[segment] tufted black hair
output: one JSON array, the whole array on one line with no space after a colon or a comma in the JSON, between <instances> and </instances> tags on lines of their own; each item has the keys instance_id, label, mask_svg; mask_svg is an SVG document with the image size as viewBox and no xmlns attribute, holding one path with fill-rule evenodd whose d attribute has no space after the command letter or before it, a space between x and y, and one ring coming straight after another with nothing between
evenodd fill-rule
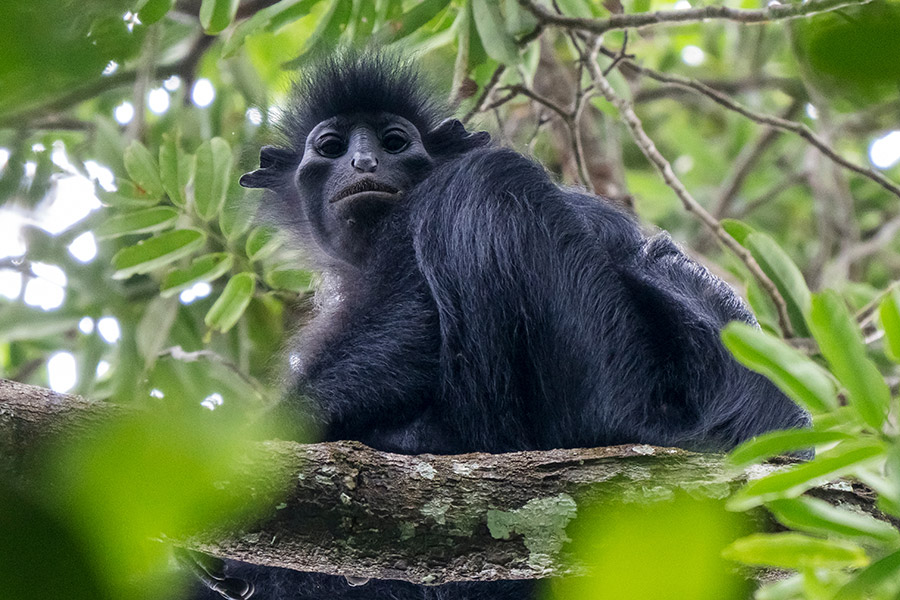
<instances>
[{"instance_id":1,"label":"tufted black hair","mask_svg":"<svg viewBox=\"0 0 900 600\"><path fill-rule=\"evenodd\" d=\"M339 114L386 111L406 118L424 133L436 127L450 112L437 101L430 87L412 62L382 50L341 49L313 60L303 72L293 91L290 108L282 122L282 130L288 142L298 154L302 154L305 141L310 131L323 120Z\"/></svg>"}]
</instances>

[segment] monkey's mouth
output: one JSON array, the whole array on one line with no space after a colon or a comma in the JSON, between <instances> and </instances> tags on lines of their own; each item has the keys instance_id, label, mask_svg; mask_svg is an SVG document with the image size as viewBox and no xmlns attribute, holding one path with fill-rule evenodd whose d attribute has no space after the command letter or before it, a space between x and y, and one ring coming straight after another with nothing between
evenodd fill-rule
<instances>
[{"instance_id":1,"label":"monkey's mouth","mask_svg":"<svg viewBox=\"0 0 900 600\"><path fill-rule=\"evenodd\" d=\"M362 179L345 188L336 194L329 202L336 203L357 195L365 195L385 200L389 199L400 194L400 190L387 184L370 179Z\"/></svg>"}]
</instances>

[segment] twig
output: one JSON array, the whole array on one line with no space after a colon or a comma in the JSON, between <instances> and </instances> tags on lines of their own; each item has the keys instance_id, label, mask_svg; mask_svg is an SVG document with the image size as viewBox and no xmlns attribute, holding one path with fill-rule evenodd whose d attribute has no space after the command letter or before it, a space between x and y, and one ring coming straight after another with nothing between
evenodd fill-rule
<instances>
[{"instance_id":1,"label":"twig","mask_svg":"<svg viewBox=\"0 0 900 600\"><path fill-rule=\"evenodd\" d=\"M823 139L802 123L753 111L730 97L696 80L674 75L665 74L638 65L632 61L623 60L622 63L655 80L683 87L699 92L719 104L757 123L793 133L805 140L835 163L873 181L896 196L900 198L900 187L877 171L860 166L842 157Z\"/></svg>"},{"instance_id":2,"label":"twig","mask_svg":"<svg viewBox=\"0 0 900 600\"><path fill-rule=\"evenodd\" d=\"M466 124L478 113L485 110L483 106L496 87L506 69L506 65L500 64L495 70L490 79L483 89L481 94L473 106L462 119L462 123Z\"/></svg>"},{"instance_id":3,"label":"twig","mask_svg":"<svg viewBox=\"0 0 900 600\"><path fill-rule=\"evenodd\" d=\"M743 92L768 89L776 89L784 92L793 98L806 99L806 93L797 79L759 76L754 76L744 79L730 80L714 79L698 80L703 84L718 91L728 94L737 94ZM679 85L664 84L650 89L642 89L635 92L632 101L636 104L691 94L693 90L686 89ZM611 58L615 58L615 52L602 52ZM625 68L630 69L633 63L629 63Z\"/></svg>"},{"instance_id":4,"label":"twig","mask_svg":"<svg viewBox=\"0 0 900 600\"><path fill-rule=\"evenodd\" d=\"M900 282L895 281L882 291L867 304L856 313L855 318L860 327L864 328L873 322L877 314L882 301L896 289L900 286Z\"/></svg>"},{"instance_id":5,"label":"twig","mask_svg":"<svg viewBox=\"0 0 900 600\"><path fill-rule=\"evenodd\" d=\"M533 0L519 0L520 4L532 13L537 19L541 27L551 26L586 32L597 35L613 30L644 27L653 25L697 22L710 19L733 21L743 23L759 23L790 19L867 4L873 0L809 0L803 3L785 4L772 2L766 8L753 10L736 9L723 6L709 6L679 10L658 11L646 13L614 14L604 19L568 17L551 12Z\"/></svg>"},{"instance_id":6,"label":"twig","mask_svg":"<svg viewBox=\"0 0 900 600\"><path fill-rule=\"evenodd\" d=\"M751 213L759 207L777 198L780 194L806 180L808 174L803 171L791 172L787 177L779 181L755 199L747 203L734 214L735 217L740 219Z\"/></svg>"},{"instance_id":7,"label":"twig","mask_svg":"<svg viewBox=\"0 0 900 600\"><path fill-rule=\"evenodd\" d=\"M0 117L0 128L30 126L31 121L44 118L48 115L60 112L111 89L133 84L138 76L138 71L123 71L106 76L42 104L24 109L14 113L8 113ZM202 55L216 38L204 35L199 37L185 57L174 63L153 67L152 74L154 78L161 79L173 75L181 76L186 81L190 79Z\"/></svg>"},{"instance_id":8,"label":"twig","mask_svg":"<svg viewBox=\"0 0 900 600\"><path fill-rule=\"evenodd\" d=\"M878 229L876 233L863 242L848 248L843 257L839 257L838 260L845 260L847 264L851 264L855 262L871 255L890 243L900 234L900 214L882 224Z\"/></svg>"},{"instance_id":9,"label":"twig","mask_svg":"<svg viewBox=\"0 0 900 600\"><path fill-rule=\"evenodd\" d=\"M717 218L721 218L727 214L730 206L745 180L768 149L781 135L782 131L772 128L766 128L753 145L747 145L737 158L729 177L721 187L718 198L713 206L712 214ZM790 118L801 106L800 101L794 101L785 113L785 118Z\"/></svg>"},{"instance_id":10,"label":"twig","mask_svg":"<svg viewBox=\"0 0 900 600\"><path fill-rule=\"evenodd\" d=\"M256 379L251 377L234 363L215 352L211 350L185 351L179 346L175 346L160 351L158 357L170 357L176 360L184 362L196 362L206 359L224 366L234 373L257 393L261 398L266 398L268 393L262 385Z\"/></svg>"},{"instance_id":11,"label":"twig","mask_svg":"<svg viewBox=\"0 0 900 600\"><path fill-rule=\"evenodd\" d=\"M709 228L722 243L740 258L770 296L777 309L780 326L786 337L793 337L793 332L789 318L785 301L772 281L760 267L747 249L742 246L721 226L720 222L704 209L694 198L675 174L670 164L660 153L652 140L646 133L639 118L628 101L618 96L602 72L596 59L600 44L599 37L594 43L588 63L595 86L605 98L617 108L621 117L631 132L635 142L645 155L661 174L665 182L677 195L687 211L694 213L705 226Z\"/></svg>"}]
</instances>

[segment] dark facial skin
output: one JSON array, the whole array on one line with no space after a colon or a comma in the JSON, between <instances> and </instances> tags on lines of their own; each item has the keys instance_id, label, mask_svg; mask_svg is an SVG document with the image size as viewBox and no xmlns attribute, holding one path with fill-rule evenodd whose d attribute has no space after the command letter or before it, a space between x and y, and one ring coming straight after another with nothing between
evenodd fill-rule
<instances>
[{"instance_id":1,"label":"dark facial skin","mask_svg":"<svg viewBox=\"0 0 900 600\"><path fill-rule=\"evenodd\" d=\"M433 160L423 145L421 134L412 123L400 116L382 112L336 116L320 123L308 134L303 155L296 172L297 185L318 242L324 251L333 257L357 266L365 260L369 237L375 226L394 206L404 201L405 193L426 177L432 168Z\"/></svg>"}]
</instances>

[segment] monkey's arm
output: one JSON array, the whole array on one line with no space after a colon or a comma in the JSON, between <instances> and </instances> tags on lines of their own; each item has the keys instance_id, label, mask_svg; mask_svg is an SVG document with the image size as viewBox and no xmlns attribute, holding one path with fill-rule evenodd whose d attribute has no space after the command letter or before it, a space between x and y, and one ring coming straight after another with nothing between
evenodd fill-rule
<instances>
[{"instance_id":1,"label":"monkey's arm","mask_svg":"<svg viewBox=\"0 0 900 600\"><path fill-rule=\"evenodd\" d=\"M384 265L371 265L372 270L350 297L342 300L352 305L339 308L339 314L328 316L324 327L320 328L314 323L305 330L293 359L290 387L279 409L291 423L313 418L327 439L356 439L377 448L401 452L410 440L395 440L398 431L415 430L423 435L427 424L423 419L433 398L437 382L437 361L439 334L436 313L422 275L404 260L403 254L409 254L407 239L405 253L399 248L378 248Z\"/></svg>"}]
</instances>

